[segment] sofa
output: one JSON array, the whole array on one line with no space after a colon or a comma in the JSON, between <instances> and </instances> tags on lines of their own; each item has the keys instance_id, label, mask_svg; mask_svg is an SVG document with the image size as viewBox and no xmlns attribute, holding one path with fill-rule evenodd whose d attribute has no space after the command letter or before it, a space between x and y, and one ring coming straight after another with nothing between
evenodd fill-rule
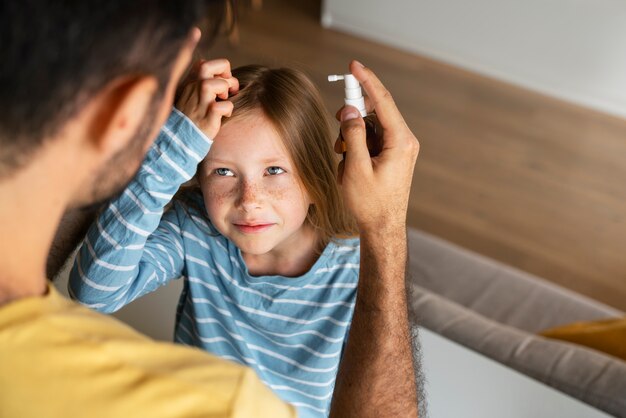
<instances>
[{"instance_id":1,"label":"sofa","mask_svg":"<svg viewBox=\"0 0 626 418\"><path fill-rule=\"evenodd\" d=\"M418 230L408 229L409 265L407 277L407 288L411 323L415 326L419 325L486 356L614 416L626 417L626 362L618 358L578 345L542 337L537 333L545 329L580 321L587 321L623 317L622 312L528 274L466 250Z\"/></svg>"}]
</instances>

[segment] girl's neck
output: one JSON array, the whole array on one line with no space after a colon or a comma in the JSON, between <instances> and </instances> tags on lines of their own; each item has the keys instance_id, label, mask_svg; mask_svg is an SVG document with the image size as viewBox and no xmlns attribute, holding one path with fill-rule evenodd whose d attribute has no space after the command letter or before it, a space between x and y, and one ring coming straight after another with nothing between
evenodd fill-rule
<instances>
[{"instance_id":1,"label":"girl's neck","mask_svg":"<svg viewBox=\"0 0 626 418\"><path fill-rule=\"evenodd\" d=\"M303 275L308 272L318 259L324 248L324 244L316 231L310 225L304 225L298 232L298 233L284 241L267 253L258 255L241 253L250 274L254 276L259 276L276 275L288 277L298 277Z\"/></svg>"}]
</instances>

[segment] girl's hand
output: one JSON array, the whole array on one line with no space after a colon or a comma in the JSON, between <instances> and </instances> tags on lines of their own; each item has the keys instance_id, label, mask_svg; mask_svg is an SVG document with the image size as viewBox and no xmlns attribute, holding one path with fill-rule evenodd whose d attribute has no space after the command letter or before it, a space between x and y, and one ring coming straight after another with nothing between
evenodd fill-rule
<instances>
[{"instance_id":1,"label":"girl's hand","mask_svg":"<svg viewBox=\"0 0 626 418\"><path fill-rule=\"evenodd\" d=\"M182 83L179 96L174 106L182 112L203 131L208 138L214 139L220 129L222 117L228 117L232 114L233 104L228 99L230 94L234 94L238 91L239 85L238 80L232 76L230 62L224 58L214 60L200 60L196 62Z\"/></svg>"}]
</instances>

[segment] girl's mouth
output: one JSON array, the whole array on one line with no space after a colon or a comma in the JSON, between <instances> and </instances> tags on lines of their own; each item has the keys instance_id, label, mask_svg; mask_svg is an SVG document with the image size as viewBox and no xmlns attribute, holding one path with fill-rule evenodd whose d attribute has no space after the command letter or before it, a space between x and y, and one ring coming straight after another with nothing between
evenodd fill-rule
<instances>
[{"instance_id":1,"label":"girl's mouth","mask_svg":"<svg viewBox=\"0 0 626 418\"><path fill-rule=\"evenodd\" d=\"M270 228L275 224L271 223L249 224L236 224L235 222L234 226L241 232L247 234L253 234L262 232Z\"/></svg>"}]
</instances>

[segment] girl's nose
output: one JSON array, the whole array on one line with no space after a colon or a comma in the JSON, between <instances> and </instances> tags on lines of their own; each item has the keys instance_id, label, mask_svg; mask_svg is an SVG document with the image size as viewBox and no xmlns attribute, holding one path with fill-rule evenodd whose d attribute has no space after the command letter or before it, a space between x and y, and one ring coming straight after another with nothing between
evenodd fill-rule
<instances>
[{"instance_id":1,"label":"girl's nose","mask_svg":"<svg viewBox=\"0 0 626 418\"><path fill-rule=\"evenodd\" d=\"M261 188L258 184L244 179L241 182L239 186L239 193L238 197L237 206L241 207L246 212L261 208L262 198L263 194Z\"/></svg>"}]
</instances>

